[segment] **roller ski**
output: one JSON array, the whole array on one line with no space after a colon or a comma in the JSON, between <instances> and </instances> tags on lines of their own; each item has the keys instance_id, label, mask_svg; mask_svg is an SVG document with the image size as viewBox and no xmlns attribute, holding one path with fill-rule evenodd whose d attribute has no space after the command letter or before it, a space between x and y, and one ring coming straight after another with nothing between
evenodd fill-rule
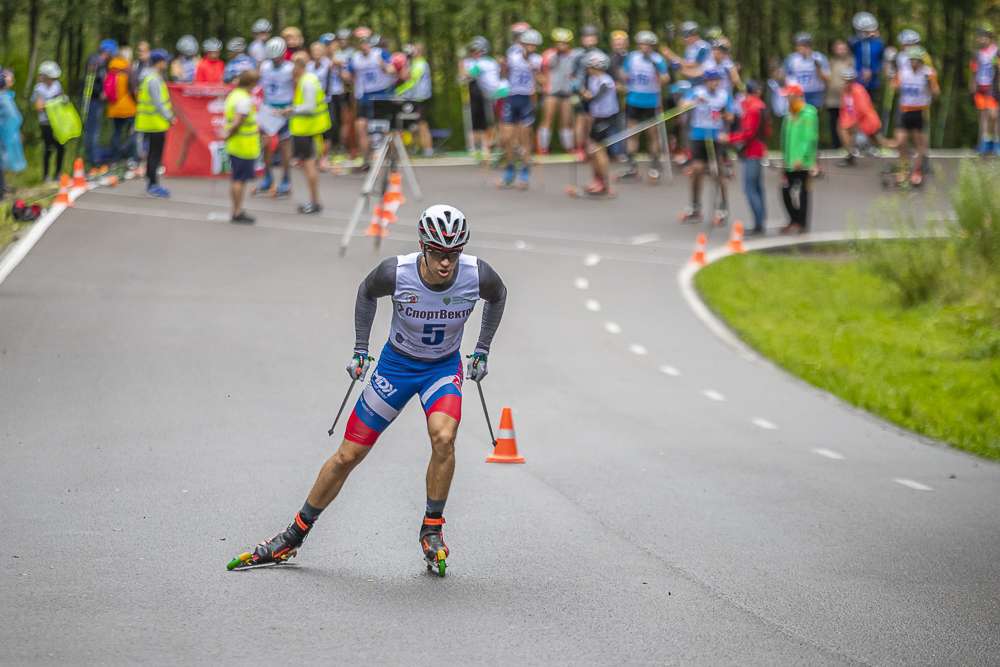
<instances>
[{"instance_id":1,"label":"roller ski","mask_svg":"<svg viewBox=\"0 0 1000 667\"><path fill-rule=\"evenodd\" d=\"M302 544L312 527L301 518L301 514L297 513L294 521L282 532L270 539L262 542L250 553L244 553L232 560L227 566L227 570L243 569L268 565L278 565L285 564L291 558L297 555L297 550Z\"/></svg>"},{"instance_id":2,"label":"roller ski","mask_svg":"<svg viewBox=\"0 0 1000 667\"><path fill-rule=\"evenodd\" d=\"M530 168L526 163L518 172L516 184L517 190L524 191L528 189L530 181Z\"/></svg>"},{"instance_id":3,"label":"roller ski","mask_svg":"<svg viewBox=\"0 0 1000 667\"><path fill-rule=\"evenodd\" d=\"M650 185L655 185L657 184L661 174L661 165L658 160L654 160L651 164L647 171L648 180Z\"/></svg>"},{"instance_id":4,"label":"roller ski","mask_svg":"<svg viewBox=\"0 0 1000 667\"><path fill-rule=\"evenodd\" d=\"M728 210L724 208L717 208L714 213L712 221L714 226L719 227L726 226L728 223Z\"/></svg>"},{"instance_id":5,"label":"roller ski","mask_svg":"<svg viewBox=\"0 0 1000 667\"><path fill-rule=\"evenodd\" d=\"M515 168L513 164L508 164L501 179L499 179L496 183L497 188L502 189L510 189L515 187Z\"/></svg>"},{"instance_id":6,"label":"roller ski","mask_svg":"<svg viewBox=\"0 0 1000 667\"><path fill-rule=\"evenodd\" d=\"M262 181L258 184L250 186L250 194L253 195L270 194L273 187L273 180L270 172L266 172Z\"/></svg>"},{"instance_id":7,"label":"roller ski","mask_svg":"<svg viewBox=\"0 0 1000 667\"><path fill-rule=\"evenodd\" d=\"M289 180L286 179L278 186L272 190L271 195L274 198L284 198L290 196L292 193L292 188Z\"/></svg>"},{"instance_id":8,"label":"roller ski","mask_svg":"<svg viewBox=\"0 0 1000 667\"><path fill-rule=\"evenodd\" d=\"M449 551L444 542L441 527L445 522L444 518L434 519L425 517L420 532L419 539L428 571L433 571L441 577L445 577L446 569L446 561Z\"/></svg>"},{"instance_id":9,"label":"roller ski","mask_svg":"<svg viewBox=\"0 0 1000 667\"><path fill-rule=\"evenodd\" d=\"M615 180L619 182L638 182L642 180L637 163L630 159L627 167L622 171L615 175Z\"/></svg>"},{"instance_id":10,"label":"roller ski","mask_svg":"<svg viewBox=\"0 0 1000 667\"><path fill-rule=\"evenodd\" d=\"M617 197L617 192L601 179L596 178L591 183L582 189L575 186L567 186L566 191L568 196L577 198L590 199L611 199Z\"/></svg>"},{"instance_id":11,"label":"roller ski","mask_svg":"<svg viewBox=\"0 0 1000 667\"><path fill-rule=\"evenodd\" d=\"M702 211L700 207L689 207L678 215L679 222L682 224L692 224L701 222L703 217Z\"/></svg>"}]
</instances>

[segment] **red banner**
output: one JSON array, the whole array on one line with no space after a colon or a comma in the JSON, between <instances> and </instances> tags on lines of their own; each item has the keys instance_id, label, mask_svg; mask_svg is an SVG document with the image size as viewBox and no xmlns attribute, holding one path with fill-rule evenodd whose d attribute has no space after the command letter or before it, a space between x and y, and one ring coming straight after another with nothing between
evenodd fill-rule
<instances>
[{"instance_id":1,"label":"red banner","mask_svg":"<svg viewBox=\"0 0 1000 667\"><path fill-rule=\"evenodd\" d=\"M163 161L167 176L183 176L204 177L223 176L231 172L228 156L225 150L225 99L235 86L220 84L189 84L167 83L173 111L178 120L167 132ZM259 107L260 95L259 86L252 96Z\"/></svg>"}]
</instances>

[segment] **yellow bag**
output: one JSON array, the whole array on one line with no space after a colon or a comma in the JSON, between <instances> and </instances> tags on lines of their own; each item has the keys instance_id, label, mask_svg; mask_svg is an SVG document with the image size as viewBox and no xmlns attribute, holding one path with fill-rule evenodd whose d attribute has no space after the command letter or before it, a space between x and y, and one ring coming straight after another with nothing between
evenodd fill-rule
<instances>
[{"instance_id":1,"label":"yellow bag","mask_svg":"<svg viewBox=\"0 0 1000 667\"><path fill-rule=\"evenodd\" d=\"M64 144L70 139L79 137L82 133L82 125L81 120L75 108L66 95L60 95L47 101L44 106L55 138L60 144Z\"/></svg>"}]
</instances>

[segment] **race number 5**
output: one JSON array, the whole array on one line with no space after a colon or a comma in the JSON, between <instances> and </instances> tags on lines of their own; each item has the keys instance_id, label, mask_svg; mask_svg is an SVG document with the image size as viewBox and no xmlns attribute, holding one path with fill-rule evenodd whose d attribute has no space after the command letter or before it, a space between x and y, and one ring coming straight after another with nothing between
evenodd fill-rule
<instances>
[{"instance_id":1,"label":"race number 5","mask_svg":"<svg viewBox=\"0 0 1000 667\"><path fill-rule=\"evenodd\" d=\"M423 333L427 334L421 339L423 344L431 346L439 345L443 340L444 336L445 324L431 324L429 323L424 325Z\"/></svg>"}]
</instances>

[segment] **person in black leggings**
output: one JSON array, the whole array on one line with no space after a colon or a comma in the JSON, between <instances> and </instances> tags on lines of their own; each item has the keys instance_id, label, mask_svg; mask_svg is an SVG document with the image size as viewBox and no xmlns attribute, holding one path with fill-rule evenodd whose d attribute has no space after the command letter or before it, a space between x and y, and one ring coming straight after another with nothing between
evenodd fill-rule
<instances>
[{"instance_id":1,"label":"person in black leggings","mask_svg":"<svg viewBox=\"0 0 1000 667\"><path fill-rule=\"evenodd\" d=\"M52 179L55 180L58 175L62 173L64 157L64 145L58 142L55 138L50 124L46 123L39 125L44 144L43 161L43 181L49 180L49 172L50 156L55 153L55 161L54 168L52 172Z\"/></svg>"},{"instance_id":2,"label":"person in black leggings","mask_svg":"<svg viewBox=\"0 0 1000 667\"><path fill-rule=\"evenodd\" d=\"M64 94L58 78L62 75L58 64L52 61L46 61L39 66L39 82L35 87L30 98L39 114L39 126L44 145L43 158L43 181L50 181L49 172L50 157L55 153L56 159L55 167L51 174L54 181L62 171L64 155L64 146L56 140L45 109L45 103Z\"/></svg>"}]
</instances>

